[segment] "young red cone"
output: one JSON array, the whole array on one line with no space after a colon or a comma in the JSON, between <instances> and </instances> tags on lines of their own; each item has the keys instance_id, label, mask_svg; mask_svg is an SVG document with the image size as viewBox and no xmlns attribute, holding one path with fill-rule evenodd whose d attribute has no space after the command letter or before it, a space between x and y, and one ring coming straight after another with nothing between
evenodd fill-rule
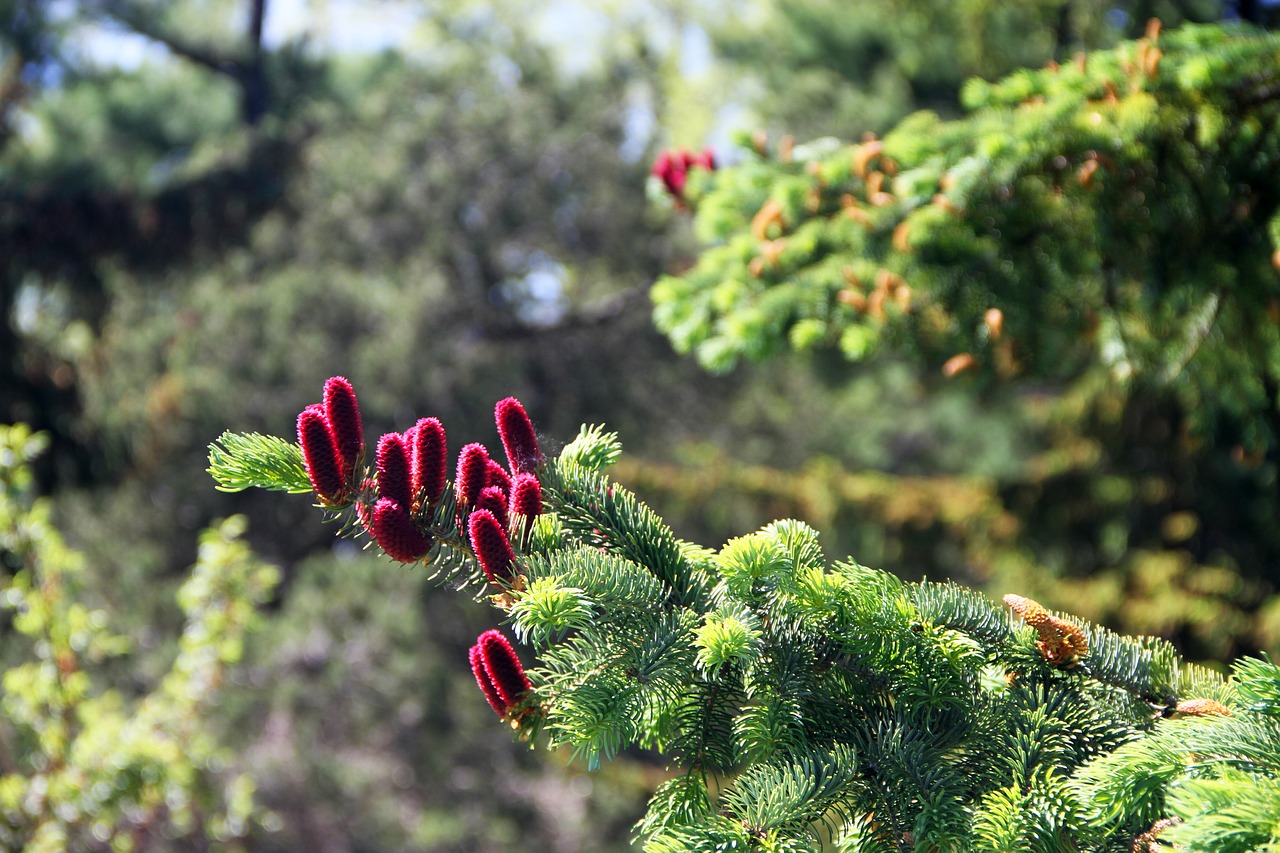
<instances>
[{"instance_id":1,"label":"young red cone","mask_svg":"<svg viewBox=\"0 0 1280 853\"><path fill-rule=\"evenodd\" d=\"M522 548L527 549L534 518L542 513L542 492L540 483L533 474L522 474L517 476L511 492L509 513L518 521L519 528L515 533L519 538Z\"/></svg>"},{"instance_id":2,"label":"young red cone","mask_svg":"<svg viewBox=\"0 0 1280 853\"><path fill-rule=\"evenodd\" d=\"M657 157L650 172L662 182L669 195L676 199L682 199L687 170L680 152L669 150L663 150Z\"/></svg>"},{"instance_id":3,"label":"young red cone","mask_svg":"<svg viewBox=\"0 0 1280 853\"><path fill-rule=\"evenodd\" d=\"M509 494L512 486L512 480L506 469L496 461L490 458L487 465L486 486L499 488L505 494Z\"/></svg>"},{"instance_id":4,"label":"young red cone","mask_svg":"<svg viewBox=\"0 0 1280 853\"><path fill-rule=\"evenodd\" d=\"M533 688L518 657L508 640L497 629L491 629L479 635L475 648L479 650L478 659L490 686L504 707L498 712L505 718ZM489 693L482 682L481 687L489 699ZM477 672L477 681L482 680ZM473 658L473 671L476 662Z\"/></svg>"},{"instance_id":5,"label":"young red cone","mask_svg":"<svg viewBox=\"0 0 1280 853\"><path fill-rule=\"evenodd\" d=\"M346 377L334 376L325 382L323 401L325 414L333 433L338 451L342 460L344 477L350 478L364 447L360 409L353 389Z\"/></svg>"},{"instance_id":6,"label":"young red cone","mask_svg":"<svg viewBox=\"0 0 1280 853\"><path fill-rule=\"evenodd\" d=\"M298 441L302 451L306 470L314 490L324 504L331 506L343 505L346 497L346 483L341 462L330 427L319 407L309 406L300 413L297 420Z\"/></svg>"},{"instance_id":7,"label":"young red cone","mask_svg":"<svg viewBox=\"0 0 1280 853\"><path fill-rule=\"evenodd\" d=\"M713 150L709 146L699 153L684 149L670 149L660 152L651 169L651 174L659 179L670 196L678 202L683 201L689 171L694 168L701 168L713 172L717 166Z\"/></svg>"},{"instance_id":8,"label":"young red cone","mask_svg":"<svg viewBox=\"0 0 1280 853\"><path fill-rule=\"evenodd\" d=\"M378 496L384 498L391 498L407 510L412 504L412 493L410 479L410 466L409 451L403 436L399 433L390 433L382 435L377 443L376 459Z\"/></svg>"},{"instance_id":9,"label":"young red cone","mask_svg":"<svg viewBox=\"0 0 1280 853\"><path fill-rule=\"evenodd\" d=\"M481 690L489 704L499 717L505 717L506 713L505 705L490 677L484 665L482 650L478 643L469 649L469 660L473 674Z\"/></svg>"},{"instance_id":10,"label":"young red cone","mask_svg":"<svg viewBox=\"0 0 1280 853\"><path fill-rule=\"evenodd\" d=\"M447 478L447 455L445 431L441 422L436 417L419 419L415 428L411 445L411 486L415 495L425 495L425 500L433 505L439 502L443 494Z\"/></svg>"},{"instance_id":11,"label":"young red cone","mask_svg":"<svg viewBox=\"0 0 1280 853\"><path fill-rule=\"evenodd\" d=\"M473 550L481 567L489 581L496 586L502 586L510 583L514 576L515 557L506 531L491 511L484 509L477 509L471 515L468 522L468 529Z\"/></svg>"},{"instance_id":12,"label":"young red cone","mask_svg":"<svg viewBox=\"0 0 1280 853\"><path fill-rule=\"evenodd\" d=\"M473 507L481 491L487 484L489 456L485 447L477 443L469 443L461 449L458 460L455 486L458 502L461 507Z\"/></svg>"},{"instance_id":13,"label":"young red cone","mask_svg":"<svg viewBox=\"0 0 1280 853\"><path fill-rule=\"evenodd\" d=\"M513 514L523 515L529 519L542 513L542 492L540 482L533 474L522 474L517 476L511 491L510 510Z\"/></svg>"},{"instance_id":14,"label":"young red cone","mask_svg":"<svg viewBox=\"0 0 1280 853\"><path fill-rule=\"evenodd\" d=\"M533 426L522 404L515 397L508 397L498 402L495 407L495 419L499 435L505 451L509 468L513 474L530 473L534 472L543 460Z\"/></svg>"},{"instance_id":15,"label":"young red cone","mask_svg":"<svg viewBox=\"0 0 1280 853\"><path fill-rule=\"evenodd\" d=\"M372 513L371 534L379 546L390 556L399 562L410 563L418 561L430 550L431 542L414 526L407 510L394 499L384 497L377 500Z\"/></svg>"},{"instance_id":16,"label":"young red cone","mask_svg":"<svg viewBox=\"0 0 1280 853\"><path fill-rule=\"evenodd\" d=\"M509 529L509 519L507 494L499 486L488 486L481 491L477 501L476 510L486 510L492 513L504 530Z\"/></svg>"}]
</instances>

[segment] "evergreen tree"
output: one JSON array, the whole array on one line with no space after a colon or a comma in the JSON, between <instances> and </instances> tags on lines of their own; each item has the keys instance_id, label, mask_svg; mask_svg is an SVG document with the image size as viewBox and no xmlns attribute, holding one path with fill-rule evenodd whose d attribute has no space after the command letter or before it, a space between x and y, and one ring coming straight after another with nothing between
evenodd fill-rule
<instances>
[{"instance_id":1,"label":"evergreen tree","mask_svg":"<svg viewBox=\"0 0 1280 853\"><path fill-rule=\"evenodd\" d=\"M556 456L546 455L520 404L509 397L494 409L505 467L479 443L450 438L457 454L433 450L444 431L426 419L369 447L342 439L356 434L343 401L351 386L338 376L298 418L298 441L228 432L210 449L210 471L223 490L255 487L313 494L323 512L392 558L493 604L506 627L483 631L469 655L481 696L520 738L564 748L593 769L628 748L641 747L665 756L675 772L656 789L635 831L650 851L777 850L1135 850L1170 841L1194 850L1250 850L1275 841L1275 774L1280 771L1280 669L1265 660L1241 659L1229 678L1186 662L1162 639L1124 637L1010 593L1001 606L953 584L908 583L850 560L829 564L813 530L799 521L778 521L712 551L677 538L659 516L605 474L621 451L616 434L588 426ZM508 637L526 646L527 669Z\"/></svg>"},{"instance_id":2,"label":"evergreen tree","mask_svg":"<svg viewBox=\"0 0 1280 853\"><path fill-rule=\"evenodd\" d=\"M1275 588L1274 481L1280 420L1277 414L1277 159L1276 37L1247 27L1185 27L1162 33L1155 22L1141 39L989 83L974 79L965 88L967 115L947 121L930 112L915 113L883 137L848 145L828 138L800 146L746 141L746 160L736 167L692 172L680 204L695 210L694 228L707 247L691 270L659 281L653 291L656 321L677 346L714 371L791 348L861 360L879 350L908 354L920 364L983 390L998 382L1026 390L1046 426L1052 448L1000 499L1022 522L1025 547L1064 577L1118 567L1130 578L1162 575L1189 604L1161 627L1209 656L1276 641L1261 601Z\"/></svg>"},{"instance_id":3,"label":"evergreen tree","mask_svg":"<svg viewBox=\"0 0 1280 853\"><path fill-rule=\"evenodd\" d=\"M82 416L83 364L115 296L108 278L123 269L147 278L154 294L164 290L162 271L183 263L205 263L232 246L243 246L253 225L284 202L283 188L298 169L309 130L301 114L328 81L296 43L269 50L262 43L267 0L209 3L107 0L62 4L17 0L0 4L0 241L6 249L0 256L0 421L29 423L50 435L51 449L39 462L45 482L98 482L111 472L100 438ZM170 57L162 71L126 70L86 48L94 34L105 31L143 41Z\"/></svg>"},{"instance_id":4,"label":"evergreen tree","mask_svg":"<svg viewBox=\"0 0 1280 853\"><path fill-rule=\"evenodd\" d=\"M1076 52L1112 48L1119 39L1139 37L1147 20L1158 16L1167 26L1218 21L1228 11L1220 0L1169 0L1099 3L1070 0L1000 4L982 2L921 0L905 7L890 0L866 0L854 10L831 0L761 1L707 10L703 16L719 56L730 66L765 128L803 140L829 135L852 139L865 132L884 133L909 113L925 108L951 119L960 114L962 85L973 76L993 80L1023 68L1066 61ZM1258 8L1255 23L1263 23L1269 10Z\"/></svg>"}]
</instances>

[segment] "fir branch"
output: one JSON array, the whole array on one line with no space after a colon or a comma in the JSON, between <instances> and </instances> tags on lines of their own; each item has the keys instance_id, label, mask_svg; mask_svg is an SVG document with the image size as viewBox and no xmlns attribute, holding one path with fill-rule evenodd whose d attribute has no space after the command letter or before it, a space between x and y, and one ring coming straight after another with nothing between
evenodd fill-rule
<instances>
[{"instance_id":1,"label":"fir branch","mask_svg":"<svg viewBox=\"0 0 1280 853\"><path fill-rule=\"evenodd\" d=\"M1280 668L1268 659L1244 658L1233 664L1233 674L1241 705L1253 711L1272 716L1280 716Z\"/></svg>"},{"instance_id":2,"label":"fir branch","mask_svg":"<svg viewBox=\"0 0 1280 853\"><path fill-rule=\"evenodd\" d=\"M666 592L664 585L644 567L622 557L582 546L558 550L546 555L531 555L525 562L525 573L530 580L554 578L558 584L582 589L599 616L610 617L619 609L626 611L653 611L662 605Z\"/></svg>"},{"instance_id":3,"label":"fir branch","mask_svg":"<svg viewBox=\"0 0 1280 853\"><path fill-rule=\"evenodd\" d=\"M694 679L694 653L690 639L697 619L690 611L651 611L647 617L612 622L607 635L597 623L547 650L538 674L547 682L547 695L555 711L547 727L554 741L570 745L574 759L583 761L593 769L631 743L656 742L656 721L666 716Z\"/></svg>"},{"instance_id":4,"label":"fir branch","mask_svg":"<svg viewBox=\"0 0 1280 853\"><path fill-rule=\"evenodd\" d=\"M1152 637L1127 637L1100 626L1084 625L1089 651L1079 665L1080 672L1105 683L1120 687L1149 702L1168 705L1172 704L1177 695L1178 669L1178 655L1172 645L1163 639Z\"/></svg>"},{"instance_id":5,"label":"fir branch","mask_svg":"<svg viewBox=\"0 0 1280 853\"><path fill-rule=\"evenodd\" d=\"M699 773L691 772L661 783L650 798L645 816L635 825L637 835L651 840L656 836L661 836L672 828L697 826L712 813L712 803L706 781ZM645 849L655 849L646 844Z\"/></svg>"},{"instance_id":6,"label":"fir branch","mask_svg":"<svg viewBox=\"0 0 1280 853\"><path fill-rule=\"evenodd\" d=\"M1181 818L1181 822L1166 829L1160 836L1161 840L1186 853L1249 853L1261 850L1275 850L1277 845L1277 829L1280 825L1280 781L1273 776L1239 771L1229 771L1214 779L1188 779L1169 789L1168 812Z\"/></svg>"},{"instance_id":7,"label":"fir branch","mask_svg":"<svg viewBox=\"0 0 1280 853\"><path fill-rule=\"evenodd\" d=\"M931 802L930 813L940 829L953 826L971 801L978 777L968 772L966 752L962 747L967 726L953 718L947 725L933 721L921 727L900 710L886 706L865 717L851 741L860 758L865 795L859 802L861 810L877 816L878 834L882 840L897 841L918 828L924 802Z\"/></svg>"},{"instance_id":8,"label":"fir branch","mask_svg":"<svg viewBox=\"0 0 1280 853\"><path fill-rule=\"evenodd\" d=\"M833 828L851 817L851 797L858 787L859 760L855 751L847 747L839 747L833 750L802 753L752 767L741 775L722 799L722 808L746 827L750 835L761 838L795 838L806 835L815 837L814 824L825 824Z\"/></svg>"},{"instance_id":9,"label":"fir branch","mask_svg":"<svg viewBox=\"0 0 1280 853\"><path fill-rule=\"evenodd\" d=\"M997 605L980 592L962 587L952 582L938 583L923 582L909 587L909 595L923 620L958 630L990 647L1007 643L1013 637L1013 621L1008 610Z\"/></svg>"},{"instance_id":10,"label":"fir branch","mask_svg":"<svg viewBox=\"0 0 1280 853\"><path fill-rule=\"evenodd\" d=\"M1037 774L1029 783L997 789L983 797L975 814L972 827L973 849L987 853L1021 850L1049 853L1075 853L1082 849L1096 849L1096 845L1087 843L1087 839L1073 838L1063 832L1064 826L1079 826L1082 810L1068 781L1064 776L1048 771Z\"/></svg>"},{"instance_id":11,"label":"fir branch","mask_svg":"<svg viewBox=\"0 0 1280 853\"><path fill-rule=\"evenodd\" d=\"M616 432L606 432L603 425L584 425L580 427L578 436L562 449L557 464L578 466L588 471L600 472L616 462L622 451L622 447Z\"/></svg>"},{"instance_id":12,"label":"fir branch","mask_svg":"<svg viewBox=\"0 0 1280 853\"><path fill-rule=\"evenodd\" d=\"M735 749L734 724L738 711L746 700L739 679L732 672L722 669L719 678L713 682L696 678L655 723L663 738L657 744L660 750L673 756L692 773L725 773L741 760Z\"/></svg>"},{"instance_id":13,"label":"fir branch","mask_svg":"<svg viewBox=\"0 0 1280 853\"><path fill-rule=\"evenodd\" d=\"M706 581L702 572L691 563L688 551L659 517L631 493L599 474L576 464L558 462L543 472L544 501L557 515L565 530L583 543L623 557L645 567L668 586L673 603L690 605L704 598Z\"/></svg>"},{"instance_id":14,"label":"fir branch","mask_svg":"<svg viewBox=\"0 0 1280 853\"><path fill-rule=\"evenodd\" d=\"M216 489L226 492L238 492L253 487L299 494L312 492L312 487L305 469L301 450L296 444L277 437L253 433L236 433L227 430L209 446L209 472L217 483Z\"/></svg>"},{"instance_id":15,"label":"fir branch","mask_svg":"<svg viewBox=\"0 0 1280 853\"><path fill-rule=\"evenodd\" d=\"M1193 780L1223 780L1234 784L1217 786L1219 792L1247 801L1253 794L1253 783L1238 784L1243 776L1272 780L1280 778L1280 722L1268 715L1244 712L1237 716L1190 717L1160 721L1148 736L1126 744L1083 767L1072 780L1097 824L1113 825L1136 820L1148 824L1171 811L1166 799ZM1183 799L1173 814L1194 823L1201 812Z\"/></svg>"}]
</instances>

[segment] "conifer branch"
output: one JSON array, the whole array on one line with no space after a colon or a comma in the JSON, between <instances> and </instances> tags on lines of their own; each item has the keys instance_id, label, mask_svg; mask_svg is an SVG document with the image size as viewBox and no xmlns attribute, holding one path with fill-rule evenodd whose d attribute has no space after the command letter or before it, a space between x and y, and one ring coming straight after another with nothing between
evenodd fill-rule
<instances>
[{"instance_id":1,"label":"conifer branch","mask_svg":"<svg viewBox=\"0 0 1280 853\"><path fill-rule=\"evenodd\" d=\"M1119 850L1176 839L1191 849L1211 849L1195 839L1267 838L1280 797L1280 670L1269 661L1241 660L1229 679L1181 660L1166 640L1122 636L1012 594L1005 607L951 583L910 583L850 560L828 564L814 529L795 521L777 521L712 551L678 540L659 516L600 471L618 457L617 436L586 427L556 460L541 457L531 430L508 400L498 414L514 458L531 468L512 479L466 444L457 482L400 476L407 463L380 452L378 479L356 463L336 481L324 434L312 425L312 478L297 446L283 440L227 434L210 454L219 485L317 487L348 502L344 535L372 534L371 546L432 573L436 581L486 594L535 657L527 668L494 629L469 661L485 700L521 738L561 747L592 770L630 747L655 751L679 773L656 790L635 832L647 851L812 850L832 838L841 850ZM503 521L506 494L521 488L524 511ZM410 530L433 544L423 556L407 546ZM403 530L378 528L391 505Z\"/></svg>"},{"instance_id":2,"label":"conifer branch","mask_svg":"<svg viewBox=\"0 0 1280 853\"><path fill-rule=\"evenodd\" d=\"M226 430L209 448L209 473L216 480L219 491L238 492L250 488L260 488L298 494L312 492L312 486L305 469L301 450L297 445L282 439L257 433L234 433Z\"/></svg>"}]
</instances>

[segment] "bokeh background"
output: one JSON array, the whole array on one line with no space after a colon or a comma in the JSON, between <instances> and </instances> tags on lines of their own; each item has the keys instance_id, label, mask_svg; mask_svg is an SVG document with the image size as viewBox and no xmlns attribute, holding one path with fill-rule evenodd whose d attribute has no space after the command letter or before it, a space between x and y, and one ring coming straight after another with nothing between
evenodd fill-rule
<instances>
[{"instance_id":1,"label":"bokeh background","mask_svg":"<svg viewBox=\"0 0 1280 853\"><path fill-rule=\"evenodd\" d=\"M958 116L960 86L1138 36L1153 15L1169 26L1242 17L1274 27L1280 8L1265 2L986 2L982 0L741 2L347 2L314 0L0 0L0 423L26 422L50 438L34 469L39 493L52 497L58 530L87 560L80 596L127 638L130 651L103 662L95 676L127 696L146 695L172 662L183 620L173 600L195 557L198 532L218 518L244 513L253 551L279 568L282 580L204 725L227 752L209 772L251 777L259 810L237 843L261 851L605 851L630 849L630 829L665 769L654 756L634 754L595 772L513 741L476 690L465 653L494 612L334 535L302 496L217 492L205 471L207 446L225 429L291 436L296 415L335 373L350 377L362 401L367 439L435 415L459 441L495 442L491 406L508 394L521 398L551 448L591 422L619 431L627 454L616 472L685 537L712 547L780 516L802 517L822 531L827 551L915 579L949 577L999 595L1012 589L1127 632L1161 634L1206 663L1280 647L1280 517L1275 456L1232 455L1236 436L1188 435L1168 399L1071 401L1079 389L1017 382L995 387L955 382L888 351L856 366L830 354L787 355L716 377L676 354L652 326L648 289L661 274L687 269L697 250L686 216L656 191L648 169L661 147L710 147L732 164L737 130L855 140L921 108ZM150 824L137 849L208 849L208 839ZM9 732L0 739L0 776L21 770Z\"/></svg>"}]
</instances>

